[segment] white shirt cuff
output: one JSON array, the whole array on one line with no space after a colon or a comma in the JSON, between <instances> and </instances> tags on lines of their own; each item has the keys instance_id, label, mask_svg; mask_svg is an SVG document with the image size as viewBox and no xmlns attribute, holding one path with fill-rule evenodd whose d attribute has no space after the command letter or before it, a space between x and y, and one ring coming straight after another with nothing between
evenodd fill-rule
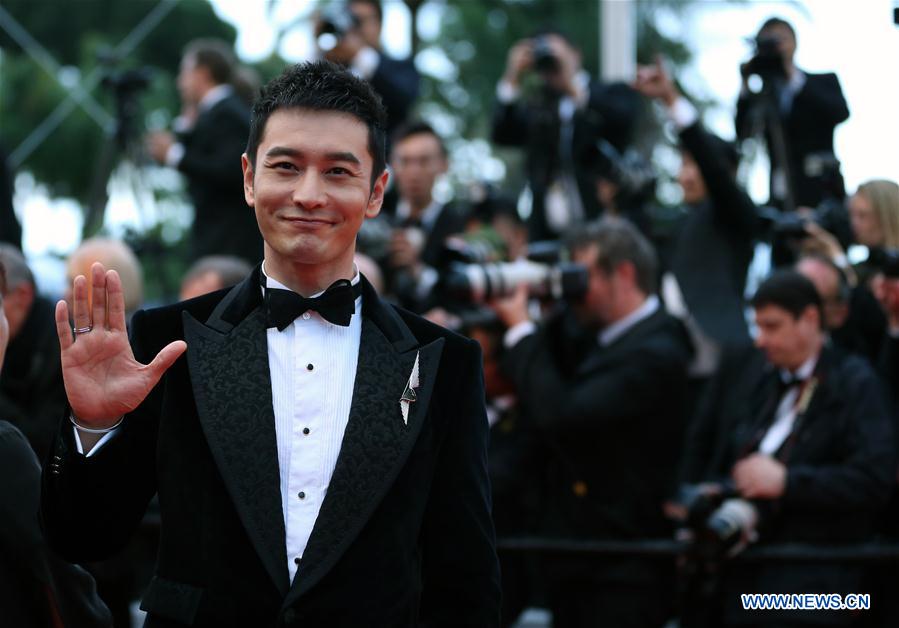
<instances>
[{"instance_id":1,"label":"white shirt cuff","mask_svg":"<svg viewBox=\"0 0 899 628\"><path fill-rule=\"evenodd\" d=\"M88 457L92 456L119 431L118 427L103 435L103 436L91 449L86 455L84 453L79 430L74 426L72 426L75 436L75 441L77 452Z\"/></svg>"},{"instance_id":2,"label":"white shirt cuff","mask_svg":"<svg viewBox=\"0 0 899 628\"><path fill-rule=\"evenodd\" d=\"M353 73L362 78L369 79L373 76L380 62L380 55L374 48L366 46L360 49L354 57L350 66Z\"/></svg>"},{"instance_id":3,"label":"white shirt cuff","mask_svg":"<svg viewBox=\"0 0 899 628\"><path fill-rule=\"evenodd\" d=\"M184 145L180 143L174 143L168 149L165 160L166 165L172 168L177 168L183 158L185 151Z\"/></svg>"},{"instance_id":4,"label":"white shirt cuff","mask_svg":"<svg viewBox=\"0 0 899 628\"><path fill-rule=\"evenodd\" d=\"M497 85L496 95L498 100L501 104L509 104L517 100L520 95L520 89L508 81L502 80Z\"/></svg>"},{"instance_id":5,"label":"white shirt cuff","mask_svg":"<svg viewBox=\"0 0 899 628\"><path fill-rule=\"evenodd\" d=\"M507 330L504 336L504 345L507 349L513 347L524 338L536 332L536 324L532 321L528 320L519 323Z\"/></svg>"},{"instance_id":6,"label":"white shirt cuff","mask_svg":"<svg viewBox=\"0 0 899 628\"><path fill-rule=\"evenodd\" d=\"M685 97L679 96L669 108L668 113L670 118L678 130L684 129L694 124L698 118L698 111Z\"/></svg>"}]
</instances>

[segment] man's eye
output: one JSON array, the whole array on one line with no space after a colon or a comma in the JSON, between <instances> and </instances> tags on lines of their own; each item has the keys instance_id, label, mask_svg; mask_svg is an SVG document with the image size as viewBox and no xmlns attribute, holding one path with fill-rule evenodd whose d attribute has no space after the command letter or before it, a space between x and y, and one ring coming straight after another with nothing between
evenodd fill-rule
<instances>
[{"instance_id":1,"label":"man's eye","mask_svg":"<svg viewBox=\"0 0 899 628\"><path fill-rule=\"evenodd\" d=\"M272 168L276 169L289 170L295 170L296 168L293 163L285 161L286 162L277 162L272 164Z\"/></svg>"},{"instance_id":2,"label":"man's eye","mask_svg":"<svg viewBox=\"0 0 899 628\"><path fill-rule=\"evenodd\" d=\"M327 171L328 174L339 175L346 175L351 174L350 171L345 168L341 167L333 167Z\"/></svg>"}]
</instances>

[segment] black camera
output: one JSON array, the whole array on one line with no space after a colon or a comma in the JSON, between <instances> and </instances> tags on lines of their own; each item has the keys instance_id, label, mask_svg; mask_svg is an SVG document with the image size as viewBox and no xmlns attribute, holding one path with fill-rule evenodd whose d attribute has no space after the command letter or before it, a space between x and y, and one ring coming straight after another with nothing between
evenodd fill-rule
<instances>
[{"instance_id":1,"label":"black camera","mask_svg":"<svg viewBox=\"0 0 899 628\"><path fill-rule=\"evenodd\" d=\"M549 40L546 35L540 35L534 38L532 51L533 59L533 67L538 73L545 74L551 74L557 72L560 67L559 59L556 57Z\"/></svg>"},{"instance_id":2,"label":"black camera","mask_svg":"<svg viewBox=\"0 0 899 628\"><path fill-rule=\"evenodd\" d=\"M868 262L882 272L886 278L893 279L899 279L899 249L893 249L875 248L870 250L869 255Z\"/></svg>"},{"instance_id":3,"label":"black camera","mask_svg":"<svg viewBox=\"0 0 899 628\"><path fill-rule=\"evenodd\" d=\"M767 82L773 79L786 79L786 70L783 59L779 49L779 38L771 36L760 36L755 39L755 54L750 60L741 66L741 72L745 78L752 75L757 75Z\"/></svg>"},{"instance_id":4,"label":"black camera","mask_svg":"<svg viewBox=\"0 0 899 628\"><path fill-rule=\"evenodd\" d=\"M335 48L346 34L359 26L358 19L350 10L348 5L342 2L328 4L319 15L319 25L316 39L319 49L326 52Z\"/></svg>"},{"instance_id":5,"label":"black camera","mask_svg":"<svg viewBox=\"0 0 899 628\"><path fill-rule=\"evenodd\" d=\"M655 171L650 163L634 150L630 149L621 154L609 141L601 138L590 148L584 156L586 162L599 177L612 182L618 187L617 200L624 205L647 202L654 197L657 177Z\"/></svg>"},{"instance_id":6,"label":"black camera","mask_svg":"<svg viewBox=\"0 0 899 628\"><path fill-rule=\"evenodd\" d=\"M718 559L738 547L746 535L746 531L755 529L758 517L757 509L749 502L738 497L738 492L731 481L717 484L682 485L676 499L686 512L685 525L692 531L694 552L705 558Z\"/></svg>"}]
</instances>

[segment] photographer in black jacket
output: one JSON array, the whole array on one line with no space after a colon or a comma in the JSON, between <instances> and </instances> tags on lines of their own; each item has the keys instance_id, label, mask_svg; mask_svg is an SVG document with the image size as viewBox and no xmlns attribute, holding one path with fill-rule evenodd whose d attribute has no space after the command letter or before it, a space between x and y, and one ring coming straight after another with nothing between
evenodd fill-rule
<instances>
[{"instance_id":1,"label":"photographer in black jacket","mask_svg":"<svg viewBox=\"0 0 899 628\"><path fill-rule=\"evenodd\" d=\"M696 356L689 370L696 389L716 371L723 349L749 346L750 340L744 313L744 293L747 271L754 253L754 243L760 232L760 224L754 203L736 181L737 153L731 145L705 130L694 107L681 95L658 59L654 65L640 67L634 86L643 95L660 101L677 130L680 142L682 162L678 180L683 189L685 209L663 254L667 269L662 279L662 293L667 310L685 322L696 347Z\"/></svg>"},{"instance_id":2,"label":"photographer in black jacket","mask_svg":"<svg viewBox=\"0 0 899 628\"><path fill-rule=\"evenodd\" d=\"M805 543L815 545L851 544L871 540L879 511L884 506L895 478L893 431L886 408L884 392L872 368L862 358L835 351L825 341L820 298L812 282L792 269L775 273L760 286L752 302L758 329L757 350L731 355L712 382L691 426L682 463L682 481L689 485L704 484L704 500L685 500L682 515L694 527L696 540L707 545L701 555L721 557L735 546L755 541L760 544ZM859 567L826 563L766 562L724 566L719 599L721 616L710 623L715 626L773 626L850 625L853 616L840 611L746 611L741 608L739 593L838 593L863 592ZM697 514L715 496L722 503L707 516Z\"/></svg>"},{"instance_id":3,"label":"photographer in black jacket","mask_svg":"<svg viewBox=\"0 0 899 628\"><path fill-rule=\"evenodd\" d=\"M623 83L605 83L592 79L582 66L581 54L576 45L560 32L548 29L516 43L509 51L506 69L497 87L497 101L492 124L492 140L499 145L525 148L528 185L532 201L529 224L530 240L553 239L584 220L595 219L599 214L594 173L585 163L584 155L592 149L599 138L607 140L618 152L623 153L633 137L639 101L632 89Z\"/></svg>"},{"instance_id":4,"label":"photographer in black jacket","mask_svg":"<svg viewBox=\"0 0 899 628\"><path fill-rule=\"evenodd\" d=\"M688 338L679 322L664 312L656 295L656 259L651 245L632 225L621 219L605 219L582 230L571 246L573 260L589 268L588 288L583 301L566 308L539 328L528 319L525 290L494 306L508 329L504 342L508 348L501 366L516 388L523 421L535 432L547 455L538 527L540 534L565 539L641 539L665 537L670 531L662 513L662 502L670 488L685 422L682 412L686 369L691 353ZM662 626L668 614L672 585L669 567L640 558L619 559L547 558L541 570L555 628L598 626Z\"/></svg>"},{"instance_id":5,"label":"photographer in black jacket","mask_svg":"<svg viewBox=\"0 0 899 628\"><path fill-rule=\"evenodd\" d=\"M772 17L763 24L756 37L756 55L741 67L743 84L737 104L736 127L738 138L743 139L764 132L772 165L770 184L771 203L792 210L802 207L815 207L828 196L844 197L845 192L834 153L833 136L835 127L849 118L849 111L837 77L834 73L815 74L807 73L796 67L793 59L796 49L796 32L786 20ZM752 74L761 75L764 85L761 93L750 92L748 79ZM777 149L782 137L782 149ZM779 153L785 153L785 161Z\"/></svg>"}]
</instances>

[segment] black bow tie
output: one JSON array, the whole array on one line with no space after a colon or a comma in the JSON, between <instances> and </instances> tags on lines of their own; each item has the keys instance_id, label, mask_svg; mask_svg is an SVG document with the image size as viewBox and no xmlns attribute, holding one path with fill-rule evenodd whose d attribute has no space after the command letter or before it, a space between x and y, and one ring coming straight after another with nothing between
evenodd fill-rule
<instances>
[{"instance_id":1,"label":"black bow tie","mask_svg":"<svg viewBox=\"0 0 899 628\"><path fill-rule=\"evenodd\" d=\"M277 327L281 332L298 317L308 310L315 310L325 319L335 325L348 326L355 311L355 300L361 293L361 284L352 285L347 279L340 279L332 284L326 291L317 297L307 298L289 290L265 287L266 327Z\"/></svg>"}]
</instances>

